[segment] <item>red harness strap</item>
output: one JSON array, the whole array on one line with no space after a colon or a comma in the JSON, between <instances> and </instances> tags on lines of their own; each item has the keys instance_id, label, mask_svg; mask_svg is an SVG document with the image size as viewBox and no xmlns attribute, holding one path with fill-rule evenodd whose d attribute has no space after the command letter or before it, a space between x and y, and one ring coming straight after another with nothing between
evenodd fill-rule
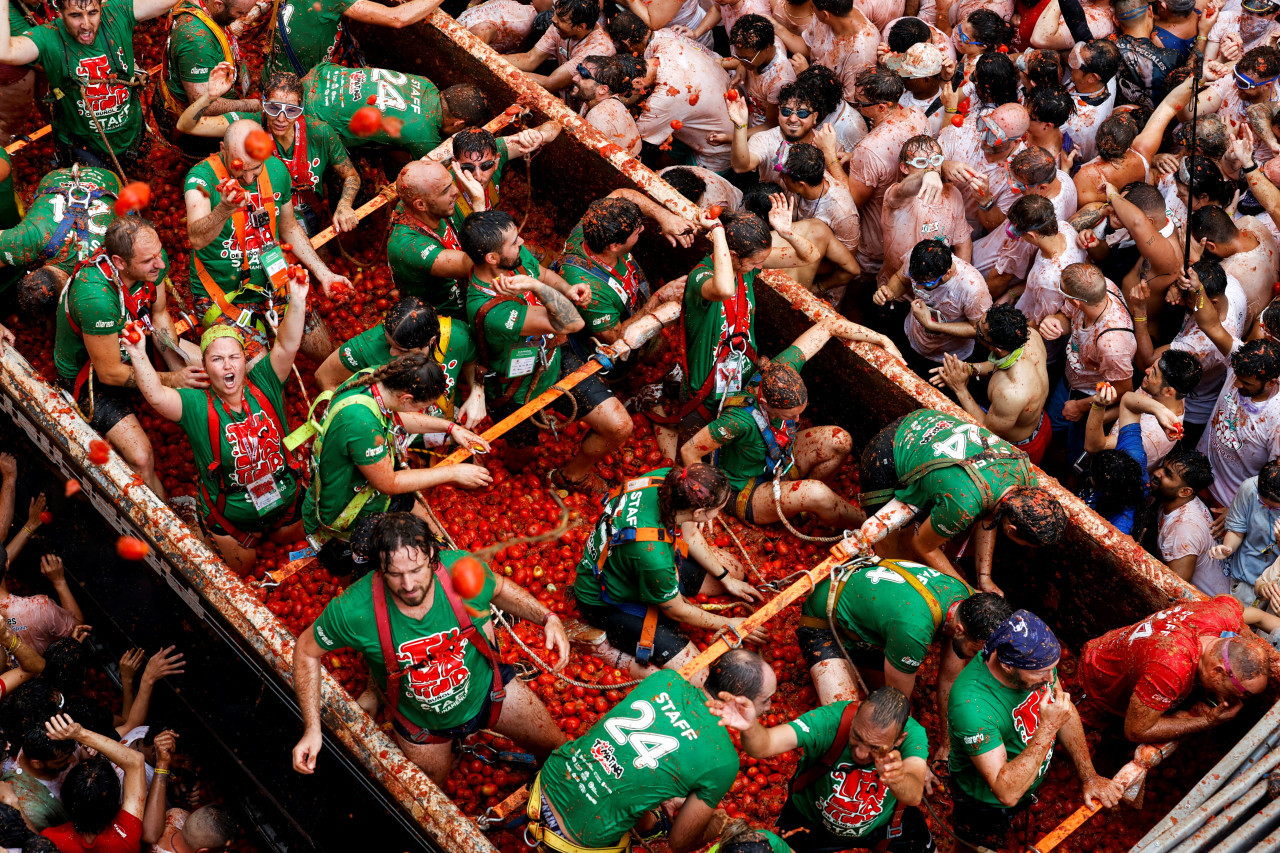
<instances>
[{"instance_id":1,"label":"red harness strap","mask_svg":"<svg viewBox=\"0 0 1280 853\"><path fill-rule=\"evenodd\" d=\"M823 774L829 772L848 746L849 735L854 717L859 706L859 702L851 701L843 709L836 735L830 747L819 761L794 778L791 784L791 794L795 795L806 788Z\"/></svg>"},{"instance_id":2,"label":"red harness strap","mask_svg":"<svg viewBox=\"0 0 1280 853\"><path fill-rule=\"evenodd\" d=\"M387 671L387 685L384 698L396 724L401 727L407 739L416 744L436 744L450 742L451 738L433 734L407 720L399 711L401 677L414 665L400 666L391 630L385 587L381 572L374 570L372 582L372 598L380 648ZM444 591L460 629L460 639L471 643L481 650L491 666L493 677L487 726L492 727L497 723L506 696L497 652L467 614L460 597L453 586L449 575L442 563L435 571L437 587Z\"/></svg>"},{"instance_id":3,"label":"red harness strap","mask_svg":"<svg viewBox=\"0 0 1280 853\"><path fill-rule=\"evenodd\" d=\"M83 330L72 314L71 307L71 287L77 276L84 268L92 266L97 268L108 281L115 285L120 295L128 320L137 321L149 315L157 295L156 283L144 282L144 286L135 297L120 282L116 271L103 250L76 264L68 280L64 294L64 314L72 331L78 336L83 338ZM82 367L75 380L73 390L73 398L77 401L92 369L92 359L88 359Z\"/></svg>"},{"instance_id":4,"label":"red harness strap","mask_svg":"<svg viewBox=\"0 0 1280 853\"><path fill-rule=\"evenodd\" d=\"M203 478L197 478L197 485L205 504L209 509L209 517L241 545L246 548L254 548L260 539L262 534L241 532L225 518L226 491L225 484L220 488L216 501L211 499ZM263 392L252 381L245 379L245 393L256 401L262 414L272 421L277 433L281 438L280 449L288 467L300 481L299 464L291 452L284 446L283 438L286 434L282 413L278 412ZM207 421L209 438L213 459L208 469L209 479L220 479L222 455L222 427L211 391L207 391ZM301 489L295 489L294 501L290 508L297 502Z\"/></svg>"}]
</instances>

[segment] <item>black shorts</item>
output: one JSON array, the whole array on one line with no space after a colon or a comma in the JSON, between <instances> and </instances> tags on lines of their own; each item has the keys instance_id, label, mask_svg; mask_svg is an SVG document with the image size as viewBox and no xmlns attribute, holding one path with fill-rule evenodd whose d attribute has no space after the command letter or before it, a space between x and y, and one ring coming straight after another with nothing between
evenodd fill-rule
<instances>
[{"instance_id":1,"label":"black shorts","mask_svg":"<svg viewBox=\"0 0 1280 853\"><path fill-rule=\"evenodd\" d=\"M887 822L872 832L860 838L847 838L830 833L824 826L808 826L793 801L789 797L777 822L778 833L801 831L788 839L793 849L806 851L810 853L831 853L851 849L869 849L888 837L888 850L892 853L931 853L935 848L935 843L919 807L908 807L903 810L896 835L889 837L893 830L892 821Z\"/></svg>"},{"instance_id":2,"label":"black shorts","mask_svg":"<svg viewBox=\"0 0 1280 853\"><path fill-rule=\"evenodd\" d=\"M949 787L954 805L951 820L952 831L962 840L976 845L985 846L994 850L1004 847L1014 818L1028 808L1036 799L1034 795L1025 798L1019 805L1009 808L998 806L971 798L952 783Z\"/></svg>"},{"instance_id":3,"label":"black shorts","mask_svg":"<svg viewBox=\"0 0 1280 853\"><path fill-rule=\"evenodd\" d=\"M626 654L635 655L641 639L645 617L631 614L610 605L590 605L578 600L578 608L585 622L594 627L605 631L610 644ZM664 666L690 643L680 623L660 613L655 634L650 664L659 668ZM687 559L682 561L680 569L680 587L686 597L697 594L706 572L695 560Z\"/></svg>"},{"instance_id":4,"label":"black shorts","mask_svg":"<svg viewBox=\"0 0 1280 853\"><path fill-rule=\"evenodd\" d=\"M258 523L238 529L240 534L265 534L293 524L301 518L301 511L307 490L303 483L298 482L294 501L288 509L276 517L271 517L265 520L259 519ZM226 536L236 538L237 534L227 530L210 515L204 517L204 524L207 532L213 535Z\"/></svg>"},{"instance_id":5,"label":"black shorts","mask_svg":"<svg viewBox=\"0 0 1280 853\"><path fill-rule=\"evenodd\" d=\"M86 381L76 402L82 414L94 430L104 437L115 426L127 417L137 414L134 405L138 392L117 386L108 385L98 380L96 376L91 381ZM69 393L74 394L75 381L59 377L58 384ZM92 386L92 402L90 390Z\"/></svg>"},{"instance_id":6,"label":"black shorts","mask_svg":"<svg viewBox=\"0 0 1280 853\"><path fill-rule=\"evenodd\" d=\"M807 664L810 668L823 661L843 658L831 629L801 626L797 630L797 641ZM852 639L846 633L841 640L854 665L871 670L882 671L884 662L884 650L866 643Z\"/></svg>"},{"instance_id":7,"label":"black shorts","mask_svg":"<svg viewBox=\"0 0 1280 853\"><path fill-rule=\"evenodd\" d=\"M421 729L417 735L411 735L396 717L392 715L393 728L402 737L411 743L420 743L428 736L456 741L460 741L489 725L490 710L492 705L491 682L486 688L485 700L479 712L470 720L458 726L442 730ZM499 663L499 671L504 687L514 679L515 671L513 667L504 663Z\"/></svg>"},{"instance_id":8,"label":"black shorts","mask_svg":"<svg viewBox=\"0 0 1280 853\"><path fill-rule=\"evenodd\" d=\"M598 373L577 384L570 392L576 406L576 415L579 421L604 402L614 397L613 393L605 384ZM509 447L518 448L530 447L538 443L538 428L527 418L505 434ZM567 346L561 348L561 378L582 367L583 361ZM568 418L574 414L574 404L570 403L569 395L561 394L548 406ZM489 411L495 424L512 413L523 404L512 400Z\"/></svg>"},{"instance_id":9,"label":"black shorts","mask_svg":"<svg viewBox=\"0 0 1280 853\"><path fill-rule=\"evenodd\" d=\"M350 534L345 540L335 537L328 540L317 553L322 566L333 575L358 579L368 573L372 567L368 556L372 549L372 535L378 521L383 517L383 513L376 513L355 519L349 530ZM386 512L411 512L414 507L416 497L411 493L391 497Z\"/></svg>"},{"instance_id":10,"label":"black shorts","mask_svg":"<svg viewBox=\"0 0 1280 853\"><path fill-rule=\"evenodd\" d=\"M900 488L901 484L894 460L894 443L897 431L906 416L904 415L886 426L873 437L863 449L861 457L861 491L863 495L873 492ZM864 508L871 512L888 503L891 497L885 497L863 502Z\"/></svg>"}]
</instances>

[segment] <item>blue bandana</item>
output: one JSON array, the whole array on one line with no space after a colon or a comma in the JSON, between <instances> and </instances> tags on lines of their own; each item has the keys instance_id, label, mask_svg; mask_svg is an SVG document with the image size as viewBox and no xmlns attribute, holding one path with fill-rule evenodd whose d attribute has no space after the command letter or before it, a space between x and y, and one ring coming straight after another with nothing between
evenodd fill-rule
<instances>
[{"instance_id":1,"label":"blue bandana","mask_svg":"<svg viewBox=\"0 0 1280 853\"><path fill-rule=\"evenodd\" d=\"M1061 648L1058 640L1047 624L1038 617L1026 610L1019 610L998 626L985 643L982 653L984 661L994 654L1000 662L1020 670L1031 671L1046 669L1054 665L1060 658Z\"/></svg>"}]
</instances>

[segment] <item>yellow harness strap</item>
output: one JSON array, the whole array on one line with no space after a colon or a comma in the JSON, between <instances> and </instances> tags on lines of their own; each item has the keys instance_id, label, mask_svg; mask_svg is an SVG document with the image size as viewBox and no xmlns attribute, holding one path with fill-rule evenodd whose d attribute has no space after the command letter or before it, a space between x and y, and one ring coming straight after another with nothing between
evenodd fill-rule
<instances>
[{"instance_id":1,"label":"yellow harness strap","mask_svg":"<svg viewBox=\"0 0 1280 853\"><path fill-rule=\"evenodd\" d=\"M542 799L540 772L530 785L526 813L528 820L526 836L536 841L539 848L544 848L559 853L627 853L631 850L630 834L624 834L618 844L604 848L590 848L577 845L543 826L541 809Z\"/></svg>"}]
</instances>

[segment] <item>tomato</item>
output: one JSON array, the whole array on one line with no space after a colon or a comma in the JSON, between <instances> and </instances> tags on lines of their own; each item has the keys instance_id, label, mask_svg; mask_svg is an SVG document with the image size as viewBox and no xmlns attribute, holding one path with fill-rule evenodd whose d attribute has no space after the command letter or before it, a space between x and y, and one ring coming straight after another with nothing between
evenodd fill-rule
<instances>
[{"instance_id":1,"label":"tomato","mask_svg":"<svg viewBox=\"0 0 1280 853\"><path fill-rule=\"evenodd\" d=\"M53 522L54 516L50 511L46 510L40 513L40 524L47 525Z\"/></svg>"},{"instance_id":2,"label":"tomato","mask_svg":"<svg viewBox=\"0 0 1280 853\"><path fill-rule=\"evenodd\" d=\"M135 561L144 559L150 552L149 544L134 537L125 536L118 539L116 546L118 556L123 559Z\"/></svg>"},{"instance_id":3,"label":"tomato","mask_svg":"<svg viewBox=\"0 0 1280 853\"><path fill-rule=\"evenodd\" d=\"M106 463L110 456L110 446L107 442L100 439L94 439L90 442L89 449L89 458L90 462L96 465L101 465Z\"/></svg>"},{"instance_id":4,"label":"tomato","mask_svg":"<svg viewBox=\"0 0 1280 853\"><path fill-rule=\"evenodd\" d=\"M271 136L263 130L255 129L249 133L245 140L244 146L246 154L255 160L264 161L271 156L274 149L274 143Z\"/></svg>"},{"instance_id":5,"label":"tomato","mask_svg":"<svg viewBox=\"0 0 1280 853\"><path fill-rule=\"evenodd\" d=\"M352 133L359 137L368 137L378 132L382 124L382 113L375 107L370 105L362 107L355 112L349 122L349 126Z\"/></svg>"},{"instance_id":6,"label":"tomato","mask_svg":"<svg viewBox=\"0 0 1280 853\"><path fill-rule=\"evenodd\" d=\"M487 568L478 560L468 555L457 560L451 567L451 577L454 586L460 596L467 599L477 598L483 590L486 580Z\"/></svg>"},{"instance_id":7,"label":"tomato","mask_svg":"<svg viewBox=\"0 0 1280 853\"><path fill-rule=\"evenodd\" d=\"M673 119L670 124L673 131L679 131L683 128L683 124L681 120L677 119Z\"/></svg>"},{"instance_id":8,"label":"tomato","mask_svg":"<svg viewBox=\"0 0 1280 853\"><path fill-rule=\"evenodd\" d=\"M722 205L712 205L707 208L706 214L709 219L716 219L720 217L723 211Z\"/></svg>"},{"instance_id":9,"label":"tomato","mask_svg":"<svg viewBox=\"0 0 1280 853\"><path fill-rule=\"evenodd\" d=\"M123 216L148 206L151 200L151 190L148 184L141 182L131 182L119 192L114 209L116 215Z\"/></svg>"}]
</instances>

